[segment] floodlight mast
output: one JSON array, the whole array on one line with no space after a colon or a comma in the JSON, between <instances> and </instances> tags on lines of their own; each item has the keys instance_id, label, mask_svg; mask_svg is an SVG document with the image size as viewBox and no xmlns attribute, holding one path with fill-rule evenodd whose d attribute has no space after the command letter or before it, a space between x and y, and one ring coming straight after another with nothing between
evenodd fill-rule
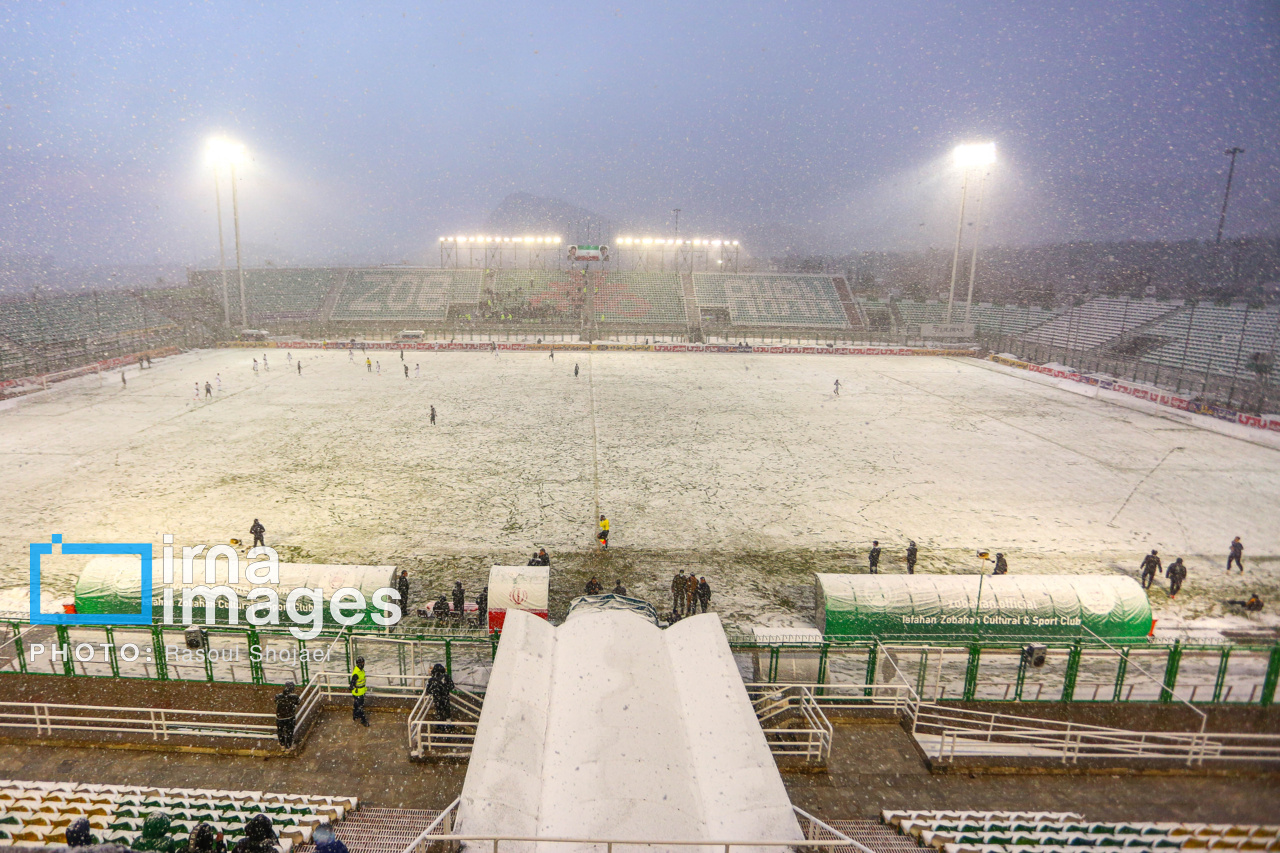
<instances>
[{"instance_id":1,"label":"floodlight mast","mask_svg":"<svg viewBox=\"0 0 1280 853\"><path fill-rule=\"evenodd\" d=\"M206 150L206 162L213 167L215 174L215 189L217 193L217 169L224 166L229 169L233 209L233 222L240 300L242 328L248 327L238 211L238 203L236 165L244 161L245 151L243 144L224 138L218 137L210 140ZM225 260L223 260L223 277L224 308L229 316L229 306L227 300L225 274ZM222 228L219 196L218 205L220 250L222 242Z\"/></svg>"},{"instance_id":2,"label":"floodlight mast","mask_svg":"<svg viewBox=\"0 0 1280 853\"><path fill-rule=\"evenodd\" d=\"M971 171L987 166L996 161L995 142L982 143L964 144L955 147L953 154L955 163L963 172L962 192L957 229L953 253L953 262L950 280L946 319L948 325L952 323L955 288L958 269L959 254L964 224L964 218L969 180ZM971 269L969 300L970 305L966 310L966 321L971 307L973 277Z\"/></svg>"}]
</instances>

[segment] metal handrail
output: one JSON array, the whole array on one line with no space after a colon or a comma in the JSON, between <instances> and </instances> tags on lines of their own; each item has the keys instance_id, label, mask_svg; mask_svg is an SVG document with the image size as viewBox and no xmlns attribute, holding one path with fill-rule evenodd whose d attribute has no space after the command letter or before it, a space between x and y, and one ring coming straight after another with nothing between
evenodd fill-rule
<instances>
[{"instance_id":1,"label":"metal handrail","mask_svg":"<svg viewBox=\"0 0 1280 853\"><path fill-rule=\"evenodd\" d=\"M500 842L544 843L560 843L590 845L603 848L608 853L613 853L615 847L640 847L665 846L722 848L725 853L732 853L733 848L749 847L756 848L762 847L822 850L840 847L854 847L861 853L875 853L871 849L826 823L793 805L792 810L796 816L832 835L832 839L814 839L775 841L709 840L637 840L631 839L490 835L471 835L435 834L441 826L452 826L461 802L460 797L447 806L401 853L417 853L424 843L433 844L444 842L475 842L488 844L493 853L497 853Z\"/></svg>"},{"instance_id":2,"label":"metal handrail","mask_svg":"<svg viewBox=\"0 0 1280 853\"><path fill-rule=\"evenodd\" d=\"M126 733L131 734L150 733L154 739L167 739L172 735L268 739L277 738L274 714L246 712L77 705L72 704L0 702L0 728L36 729L37 734L52 734L54 730ZM249 718L238 722L218 722L228 717ZM53 713L60 710L82 711L91 713ZM21 709L21 713L4 709ZM261 724L247 720L264 720Z\"/></svg>"}]
</instances>

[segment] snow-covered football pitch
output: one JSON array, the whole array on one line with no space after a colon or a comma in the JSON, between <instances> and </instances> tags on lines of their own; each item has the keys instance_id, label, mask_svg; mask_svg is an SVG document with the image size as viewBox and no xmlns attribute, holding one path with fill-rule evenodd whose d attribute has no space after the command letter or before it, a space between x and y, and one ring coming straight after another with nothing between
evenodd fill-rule
<instances>
[{"instance_id":1,"label":"snow-covered football pitch","mask_svg":"<svg viewBox=\"0 0 1280 853\"><path fill-rule=\"evenodd\" d=\"M813 570L863 570L873 538L885 548L882 571L900 571L908 538L918 542L923 572L977 572L977 550L1004 551L1014 572L1125 572L1135 576L1141 555L1155 547L1167 561L1183 555L1191 574L1177 601L1156 590L1152 599L1163 624L1231 613L1221 602L1256 591L1280 605L1280 451L1043 384L975 359L931 357L628 353L461 353L368 351L381 373L340 351L228 350L196 351L156 361L153 368L81 378L0 406L0 530L0 609L24 608L29 544L59 533L74 542L154 542L171 532L179 545L245 539L255 517L288 561L395 564L409 568L422 592L444 591L458 576L474 591L491 563L523 563L537 546L553 556L553 595L561 607L591 573L662 603L674 569L693 567L716 589L713 604L734 623L808 624ZM1246 573L1226 576L1227 545L1236 534L1244 540ZM611 551L598 555L593 535L600 512L612 519ZM42 581L49 596L69 595L74 578L54 569Z\"/></svg>"}]
</instances>

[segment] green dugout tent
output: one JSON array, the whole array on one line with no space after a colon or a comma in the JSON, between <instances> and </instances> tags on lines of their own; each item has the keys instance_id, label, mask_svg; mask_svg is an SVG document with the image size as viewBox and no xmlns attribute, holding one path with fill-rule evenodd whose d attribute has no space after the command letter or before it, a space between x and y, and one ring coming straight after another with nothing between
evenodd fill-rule
<instances>
[{"instance_id":1,"label":"green dugout tent","mask_svg":"<svg viewBox=\"0 0 1280 853\"><path fill-rule=\"evenodd\" d=\"M881 575L815 574L816 619L825 636L927 636L961 635L989 637L1087 637L1089 630L1106 639L1134 639L1148 636L1154 621L1147 596L1135 579L1119 576L1089 575L1075 576Z\"/></svg>"},{"instance_id":2,"label":"green dugout tent","mask_svg":"<svg viewBox=\"0 0 1280 853\"><path fill-rule=\"evenodd\" d=\"M279 598L281 626L292 625L285 611L286 599L295 588L321 588L325 606L325 623L333 623L327 604L338 589L351 588L363 594L366 605L359 625L374 626L371 614L382 612L374 604L374 593L383 588L395 589L395 567L280 563L279 568L280 583L254 585L244 575L250 561L241 559L239 583L229 585L237 597L239 624L245 624L243 608L255 602L247 597L254 588L274 589ZM98 556L89 560L78 578L75 589L75 607L78 614L141 614L141 578L136 557ZM181 557L175 559L173 584L163 584L161 560L153 562L153 620L163 619L163 594L166 587L173 589L174 623L182 623L183 589L206 584L203 559L195 560L192 584L182 584ZM230 599L219 597L215 603L216 624L228 624ZM205 624L205 598L196 595L193 599L192 618L196 624ZM226 560L218 560L214 586L227 584ZM342 611L350 616L361 612L347 599ZM309 613L310 598L300 603L300 612Z\"/></svg>"}]
</instances>

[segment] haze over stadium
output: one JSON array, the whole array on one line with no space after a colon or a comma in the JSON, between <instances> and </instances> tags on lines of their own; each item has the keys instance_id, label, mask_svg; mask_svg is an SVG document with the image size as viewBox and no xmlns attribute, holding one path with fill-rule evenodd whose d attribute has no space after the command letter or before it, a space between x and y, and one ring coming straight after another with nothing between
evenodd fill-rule
<instances>
[{"instance_id":1,"label":"haze over stadium","mask_svg":"<svg viewBox=\"0 0 1280 853\"><path fill-rule=\"evenodd\" d=\"M418 7L389 4L11 5L0 12L0 195L0 798L0 846L252 853L393 853L708 849L976 853L1280 849L1280 615L1280 204L1279 7L1263 2L1042 6L790 3Z\"/></svg>"}]
</instances>

